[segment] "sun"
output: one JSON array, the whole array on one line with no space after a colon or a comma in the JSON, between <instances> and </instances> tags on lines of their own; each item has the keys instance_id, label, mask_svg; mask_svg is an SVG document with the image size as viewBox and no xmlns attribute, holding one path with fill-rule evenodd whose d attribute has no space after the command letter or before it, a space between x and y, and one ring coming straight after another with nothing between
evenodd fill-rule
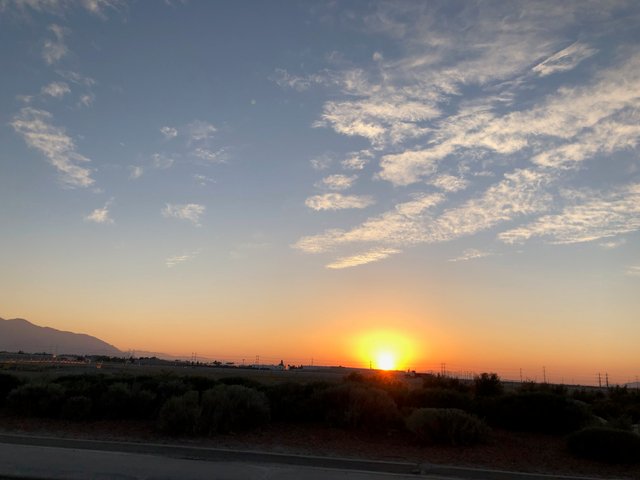
<instances>
[{"instance_id":1,"label":"sun","mask_svg":"<svg viewBox=\"0 0 640 480\"><path fill-rule=\"evenodd\" d=\"M396 370L396 357L393 353L384 351L379 353L376 358L376 367L381 370Z\"/></svg>"},{"instance_id":2,"label":"sun","mask_svg":"<svg viewBox=\"0 0 640 480\"><path fill-rule=\"evenodd\" d=\"M355 338L355 351L359 360L371 368L381 370L401 370L409 368L414 360L415 346L413 341L410 336L398 331L381 330L364 333Z\"/></svg>"}]
</instances>

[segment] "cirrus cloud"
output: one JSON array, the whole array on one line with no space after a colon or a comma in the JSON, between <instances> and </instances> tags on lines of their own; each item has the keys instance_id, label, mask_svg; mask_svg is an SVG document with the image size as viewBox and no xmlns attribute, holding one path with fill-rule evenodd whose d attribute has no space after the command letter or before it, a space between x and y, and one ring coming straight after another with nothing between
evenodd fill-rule
<instances>
[{"instance_id":1,"label":"cirrus cloud","mask_svg":"<svg viewBox=\"0 0 640 480\"><path fill-rule=\"evenodd\" d=\"M175 204L167 203L162 210L162 215L167 218L172 218L189 221L196 226L201 226L200 222L200 218L204 213L206 209L205 205L191 203L189 204Z\"/></svg>"},{"instance_id":2,"label":"cirrus cloud","mask_svg":"<svg viewBox=\"0 0 640 480\"><path fill-rule=\"evenodd\" d=\"M371 196L351 195L345 195L338 193L326 193L328 194L317 195L307 198L305 202L306 206L316 211L325 210L361 209L365 208L375 203L375 202Z\"/></svg>"}]
</instances>

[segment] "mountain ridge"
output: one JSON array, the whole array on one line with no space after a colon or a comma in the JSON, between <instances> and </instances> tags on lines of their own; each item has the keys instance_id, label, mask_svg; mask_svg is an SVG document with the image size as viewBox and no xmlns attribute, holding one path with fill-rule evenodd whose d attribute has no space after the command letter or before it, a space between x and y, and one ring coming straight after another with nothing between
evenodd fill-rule
<instances>
[{"instance_id":1,"label":"mountain ridge","mask_svg":"<svg viewBox=\"0 0 640 480\"><path fill-rule=\"evenodd\" d=\"M0 351L23 351L31 353L37 353L41 352L61 354L94 355L123 356L123 352L116 347L96 337L86 334L60 330L50 327L38 326L23 318L5 319L0 317Z\"/></svg>"}]
</instances>

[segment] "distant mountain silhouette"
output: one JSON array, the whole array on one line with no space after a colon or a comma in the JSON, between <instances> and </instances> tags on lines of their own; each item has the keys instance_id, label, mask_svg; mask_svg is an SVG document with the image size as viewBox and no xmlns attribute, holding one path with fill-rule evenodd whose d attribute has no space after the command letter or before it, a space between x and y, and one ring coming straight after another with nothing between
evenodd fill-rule
<instances>
[{"instance_id":1,"label":"distant mountain silhouette","mask_svg":"<svg viewBox=\"0 0 640 480\"><path fill-rule=\"evenodd\" d=\"M42 353L40 352L63 354L123 356L122 352L115 347L93 336L57 330L52 328L37 326L24 319L13 319L7 320L0 318L0 351L6 351L13 352L22 351L26 353Z\"/></svg>"}]
</instances>

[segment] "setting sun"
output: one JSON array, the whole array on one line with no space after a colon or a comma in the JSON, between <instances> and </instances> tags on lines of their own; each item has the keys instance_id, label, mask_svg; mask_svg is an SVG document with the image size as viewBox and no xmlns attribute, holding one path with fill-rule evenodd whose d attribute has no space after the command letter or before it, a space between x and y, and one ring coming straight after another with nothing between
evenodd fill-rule
<instances>
[{"instance_id":1,"label":"setting sun","mask_svg":"<svg viewBox=\"0 0 640 480\"><path fill-rule=\"evenodd\" d=\"M415 361L415 347L409 337L397 332L383 331L377 331L364 334L356 339L356 348L357 356L362 362L375 369L386 370L397 370L410 368L412 361Z\"/></svg>"},{"instance_id":2,"label":"setting sun","mask_svg":"<svg viewBox=\"0 0 640 480\"><path fill-rule=\"evenodd\" d=\"M382 370L392 370L396 369L396 362L395 355L389 352L382 352L378 354L376 359L376 363L375 367Z\"/></svg>"}]
</instances>

